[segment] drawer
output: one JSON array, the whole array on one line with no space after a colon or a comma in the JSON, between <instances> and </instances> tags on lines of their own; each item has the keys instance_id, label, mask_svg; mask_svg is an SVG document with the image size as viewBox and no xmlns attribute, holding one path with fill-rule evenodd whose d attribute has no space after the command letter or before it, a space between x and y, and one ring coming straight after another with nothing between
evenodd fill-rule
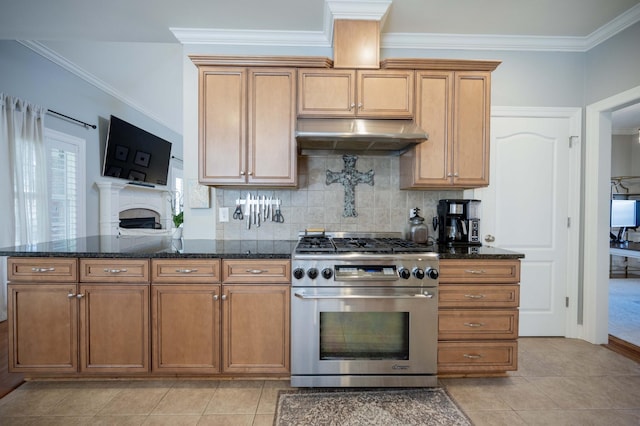
<instances>
[{"instance_id":1,"label":"drawer","mask_svg":"<svg viewBox=\"0 0 640 426\"><path fill-rule=\"evenodd\" d=\"M513 371L517 370L517 341L508 341L504 342L438 342L438 374L449 373L468 373Z\"/></svg>"},{"instance_id":2,"label":"drawer","mask_svg":"<svg viewBox=\"0 0 640 426\"><path fill-rule=\"evenodd\" d=\"M441 284L439 287L439 308L446 308L455 307L460 308L517 308L519 305L519 285L457 285Z\"/></svg>"},{"instance_id":3,"label":"drawer","mask_svg":"<svg viewBox=\"0 0 640 426\"><path fill-rule=\"evenodd\" d=\"M489 259L485 260L481 259L468 260L454 259L440 259L439 283L518 283L520 280L520 263L519 259L498 260Z\"/></svg>"},{"instance_id":4,"label":"drawer","mask_svg":"<svg viewBox=\"0 0 640 426\"><path fill-rule=\"evenodd\" d=\"M164 283L172 284L179 283L220 283L220 259L152 259L151 264L151 279L153 284Z\"/></svg>"},{"instance_id":5,"label":"drawer","mask_svg":"<svg viewBox=\"0 0 640 426\"><path fill-rule=\"evenodd\" d=\"M438 340L447 340L486 339L516 339L518 336L518 323L519 313L517 309L510 309L508 310L440 310L438 314Z\"/></svg>"},{"instance_id":6,"label":"drawer","mask_svg":"<svg viewBox=\"0 0 640 426\"><path fill-rule=\"evenodd\" d=\"M8 281L13 282L77 282L78 276L78 261L74 258L22 258L10 257L7 262L8 276Z\"/></svg>"},{"instance_id":7,"label":"drawer","mask_svg":"<svg viewBox=\"0 0 640 426\"><path fill-rule=\"evenodd\" d=\"M222 278L224 283L291 283L290 260L223 260L222 267Z\"/></svg>"},{"instance_id":8,"label":"drawer","mask_svg":"<svg viewBox=\"0 0 640 426\"><path fill-rule=\"evenodd\" d=\"M80 259L80 282L131 283L149 283L149 259Z\"/></svg>"}]
</instances>

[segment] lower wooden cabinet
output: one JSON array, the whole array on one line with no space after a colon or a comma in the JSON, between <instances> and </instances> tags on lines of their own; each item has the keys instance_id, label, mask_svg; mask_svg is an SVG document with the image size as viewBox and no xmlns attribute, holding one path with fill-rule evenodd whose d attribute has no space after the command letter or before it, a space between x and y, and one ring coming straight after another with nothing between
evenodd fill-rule
<instances>
[{"instance_id":1,"label":"lower wooden cabinet","mask_svg":"<svg viewBox=\"0 0 640 426\"><path fill-rule=\"evenodd\" d=\"M517 341L492 341L488 342L470 341L464 342L439 342L438 347L438 374L456 373L458 374L491 373L499 373L517 369Z\"/></svg>"},{"instance_id":2,"label":"lower wooden cabinet","mask_svg":"<svg viewBox=\"0 0 640 426\"><path fill-rule=\"evenodd\" d=\"M78 369L78 322L77 318L78 306L75 297L77 287L76 283L62 284L37 283L39 284L9 284L8 289L9 353L8 358L8 368L10 372L37 373L75 373Z\"/></svg>"},{"instance_id":3,"label":"lower wooden cabinet","mask_svg":"<svg viewBox=\"0 0 640 426\"><path fill-rule=\"evenodd\" d=\"M153 362L152 369L154 373L197 374L216 374L220 372L220 284L175 284L173 285L152 285L152 344Z\"/></svg>"},{"instance_id":4,"label":"lower wooden cabinet","mask_svg":"<svg viewBox=\"0 0 640 426\"><path fill-rule=\"evenodd\" d=\"M149 340L149 289L148 278L140 275L140 271L148 270L148 259L126 260L87 260L92 266L99 262L99 278L91 274L84 276L77 273L78 268L86 270L85 260L69 259L59 259L54 262L48 259L32 258L9 258L9 300L8 306L9 324L9 371L13 372L54 374L67 373L127 374L148 372L150 368ZM132 283L127 283L127 274L133 274ZM78 275L88 283L78 282ZM47 278L50 274L54 278L51 283Z\"/></svg>"},{"instance_id":5,"label":"lower wooden cabinet","mask_svg":"<svg viewBox=\"0 0 640 426\"><path fill-rule=\"evenodd\" d=\"M441 259L440 266L438 341L438 374L477 375L498 374L517 369L517 345L519 321L519 295L520 263L518 259L489 260L475 259Z\"/></svg>"},{"instance_id":6,"label":"lower wooden cabinet","mask_svg":"<svg viewBox=\"0 0 640 426\"><path fill-rule=\"evenodd\" d=\"M153 373L238 375L247 374L269 374L284 375L289 374L289 325L290 260L232 260L206 259L196 260L166 259L153 259L152 264L152 325Z\"/></svg>"},{"instance_id":7,"label":"lower wooden cabinet","mask_svg":"<svg viewBox=\"0 0 640 426\"><path fill-rule=\"evenodd\" d=\"M289 334L290 288L289 284L277 285L234 284L223 286L224 299L222 303L223 321L222 360L224 373L274 373L289 374Z\"/></svg>"},{"instance_id":8,"label":"lower wooden cabinet","mask_svg":"<svg viewBox=\"0 0 640 426\"><path fill-rule=\"evenodd\" d=\"M102 283L104 284L79 285L79 317L80 333L79 338L80 372L105 374L144 373L150 371L149 332L149 284L118 284Z\"/></svg>"}]
</instances>

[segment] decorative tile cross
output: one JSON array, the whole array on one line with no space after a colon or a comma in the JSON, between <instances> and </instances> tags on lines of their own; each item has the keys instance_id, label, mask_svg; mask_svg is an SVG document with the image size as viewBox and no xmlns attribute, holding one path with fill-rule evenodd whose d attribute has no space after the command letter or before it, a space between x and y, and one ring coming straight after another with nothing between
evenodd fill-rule
<instances>
[{"instance_id":1,"label":"decorative tile cross","mask_svg":"<svg viewBox=\"0 0 640 426\"><path fill-rule=\"evenodd\" d=\"M356 217L357 213L355 209L355 186L359 183L366 183L372 186L374 185L374 171L370 170L365 173L356 170L355 165L358 157L354 155L343 155L344 169L340 172L333 172L326 169L326 186L339 181L344 187L345 195L344 202L343 217Z\"/></svg>"}]
</instances>

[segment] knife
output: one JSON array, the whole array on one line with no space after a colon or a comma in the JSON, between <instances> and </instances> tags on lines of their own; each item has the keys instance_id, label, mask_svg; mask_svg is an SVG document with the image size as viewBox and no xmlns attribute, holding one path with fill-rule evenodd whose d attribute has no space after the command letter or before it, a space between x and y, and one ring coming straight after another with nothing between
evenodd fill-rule
<instances>
[{"instance_id":1,"label":"knife","mask_svg":"<svg viewBox=\"0 0 640 426\"><path fill-rule=\"evenodd\" d=\"M260 196L256 196L257 203L256 208L257 206L257 215L256 213L257 219L257 227L260 227L262 211L262 197Z\"/></svg>"},{"instance_id":2,"label":"knife","mask_svg":"<svg viewBox=\"0 0 640 426\"><path fill-rule=\"evenodd\" d=\"M245 214L247 218L247 229L250 229L251 219L251 196L248 192L245 204Z\"/></svg>"}]
</instances>

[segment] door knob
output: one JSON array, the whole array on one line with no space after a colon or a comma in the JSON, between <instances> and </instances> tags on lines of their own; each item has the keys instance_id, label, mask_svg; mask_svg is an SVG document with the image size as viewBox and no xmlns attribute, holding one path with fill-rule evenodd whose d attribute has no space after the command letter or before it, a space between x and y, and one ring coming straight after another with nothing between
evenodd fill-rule
<instances>
[{"instance_id":1,"label":"door knob","mask_svg":"<svg viewBox=\"0 0 640 426\"><path fill-rule=\"evenodd\" d=\"M485 241L488 242L493 242L495 241L495 237L489 234L488 233L485 237Z\"/></svg>"}]
</instances>

